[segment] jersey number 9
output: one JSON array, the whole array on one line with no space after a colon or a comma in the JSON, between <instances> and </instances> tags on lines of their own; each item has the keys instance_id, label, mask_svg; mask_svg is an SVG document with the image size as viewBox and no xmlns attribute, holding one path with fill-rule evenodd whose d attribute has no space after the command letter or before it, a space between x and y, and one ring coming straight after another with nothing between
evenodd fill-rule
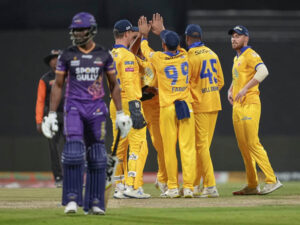
<instances>
[{"instance_id":1,"label":"jersey number 9","mask_svg":"<svg viewBox=\"0 0 300 225\"><path fill-rule=\"evenodd\" d=\"M167 77L167 78L172 79L171 85L175 85L178 79L178 71L176 67L172 65L170 66L165 67L164 71ZM183 62L180 67L181 67L181 71L182 75L186 76L186 83L188 83L188 62Z\"/></svg>"}]
</instances>

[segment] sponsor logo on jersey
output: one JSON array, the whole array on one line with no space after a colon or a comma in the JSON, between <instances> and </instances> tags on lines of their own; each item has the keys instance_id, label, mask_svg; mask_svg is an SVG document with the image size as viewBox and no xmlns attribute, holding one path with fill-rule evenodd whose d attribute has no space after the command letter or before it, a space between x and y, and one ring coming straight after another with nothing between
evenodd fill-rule
<instances>
[{"instance_id":1,"label":"sponsor logo on jersey","mask_svg":"<svg viewBox=\"0 0 300 225\"><path fill-rule=\"evenodd\" d=\"M125 68L125 72L134 72L134 68Z\"/></svg>"},{"instance_id":2,"label":"sponsor logo on jersey","mask_svg":"<svg viewBox=\"0 0 300 225\"><path fill-rule=\"evenodd\" d=\"M78 66L80 65L80 60L71 60L71 66L75 66L73 67Z\"/></svg>"},{"instance_id":3,"label":"sponsor logo on jersey","mask_svg":"<svg viewBox=\"0 0 300 225\"><path fill-rule=\"evenodd\" d=\"M98 67L77 67L75 70L76 75L76 79L79 81L95 81L98 77L100 68Z\"/></svg>"},{"instance_id":4,"label":"sponsor logo on jersey","mask_svg":"<svg viewBox=\"0 0 300 225\"><path fill-rule=\"evenodd\" d=\"M103 63L100 57L97 57L94 62L94 64L99 65L97 66L102 66L103 64Z\"/></svg>"},{"instance_id":5,"label":"sponsor logo on jersey","mask_svg":"<svg viewBox=\"0 0 300 225\"><path fill-rule=\"evenodd\" d=\"M154 52L150 52L149 55L150 58L152 58L154 54Z\"/></svg>"},{"instance_id":6,"label":"sponsor logo on jersey","mask_svg":"<svg viewBox=\"0 0 300 225\"><path fill-rule=\"evenodd\" d=\"M93 112L93 115L103 115L103 111L102 113L99 107L96 111L97 112Z\"/></svg>"},{"instance_id":7,"label":"sponsor logo on jersey","mask_svg":"<svg viewBox=\"0 0 300 225\"><path fill-rule=\"evenodd\" d=\"M241 119L242 121L247 120L251 120L253 118L245 116Z\"/></svg>"},{"instance_id":8,"label":"sponsor logo on jersey","mask_svg":"<svg viewBox=\"0 0 300 225\"><path fill-rule=\"evenodd\" d=\"M125 65L133 65L134 63L134 61L125 61Z\"/></svg>"},{"instance_id":9,"label":"sponsor logo on jersey","mask_svg":"<svg viewBox=\"0 0 300 225\"><path fill-rule=\"evenodd\" d=\"M82 55L82 58L91 59L93 56L94 55Z\"/></svg>"}]
</instances>

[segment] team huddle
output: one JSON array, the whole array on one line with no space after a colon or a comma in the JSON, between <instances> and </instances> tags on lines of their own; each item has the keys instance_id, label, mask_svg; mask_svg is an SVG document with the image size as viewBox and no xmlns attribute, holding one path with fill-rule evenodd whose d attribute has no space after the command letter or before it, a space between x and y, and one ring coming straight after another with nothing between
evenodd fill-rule
<instances>
[{"instance_id":1,"label":"team huddle","mask_svg":"<svg viewBox=\"0 0 300 225\"><path fill-rule=\"evenodd\" d=\"M210 153L210 148L219 111L221 110L220 91L224 85L224 80L221 64L217 54L201 42L202 30L199 25L189 24L185 31L185 39L188 49L181 48L179 35L175 32L165 29L162 16L156 12L150 21L142 15L136 28L126 19L115 22L113 30L115 44L111 52L96 44L93 39L97 32L97 25L93 15L84 12L74 15L70 28L73 45L65 50L59 55L56 70L56 77L51 93L49 114L45 118L42 127L44 135L52 138L57 130L57 109L61 98L64 81L66 84L64 110L64 130L66 142L62 155L63 175L63 188L62 203L65 207L65 213L76 213L78 206L82 206L86 214L104 215L112 179L116 182L113 197L119 199L130 198L143 199L152 197L143 191L143 172L148 152L146 129L149 131L152 143L157 152L158 171L155 185L161 192L161 198L219 197ZM244 26L236 26L229 31L233 49L237 51L232 70L233 81L228 91L228 100L233 106L233 123L236 136L243 158L247 175L247 185L242 189L232 193L236 195L268 194L282 186L273 171L266 152L260 142L258 136L260 113L260 105L258 85L268 75L268 71L260 57L248 44L249 32ZM106 132L106 117L109 113L112 123L116 157L107 154L104 143ZM155 51L149 46L148 37L150 31L161 38L163 51ZM109 85L111 100L109 110L104 102L103 75L106 74ZM178 171L176 151L177 140L179 145L182 168L183 184L181 190L178 181ZM256 162L266 176L264 188L260 190L257 177ZM83 183L84 173L86 173L85 194L83 198Z\"/></svg>"}]
</instances>

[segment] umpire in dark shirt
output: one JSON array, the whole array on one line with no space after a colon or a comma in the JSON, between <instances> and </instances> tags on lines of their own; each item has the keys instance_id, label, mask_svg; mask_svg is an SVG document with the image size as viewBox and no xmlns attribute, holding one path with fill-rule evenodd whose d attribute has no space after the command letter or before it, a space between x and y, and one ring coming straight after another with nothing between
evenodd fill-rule
<instances>
[{"instance_id":1,"label":"umpire in dark shirt","mask_svg":"<svg viewBox=\"0 0 300 225\"><path fill-rule=\"evenodd\" d=\"M44 116L48 114L49 108L50 94L52 85L55 79L55 72L58 55L62 52L59 50L52 50L49 55L44 58L44 62L50 67L50 70L42 76L39 82L37 95L36 108L36 125L38 133L42 133L41 126ZM56 187L61 187L62 183L63 176L61 162L61 155L63 148L64 144L63 127L63 98L57 110L59 130L56 134L52 139L48 139L50 151L51 161L51 167L52 171L55 181Z\"/></svg>"}]
</instances>

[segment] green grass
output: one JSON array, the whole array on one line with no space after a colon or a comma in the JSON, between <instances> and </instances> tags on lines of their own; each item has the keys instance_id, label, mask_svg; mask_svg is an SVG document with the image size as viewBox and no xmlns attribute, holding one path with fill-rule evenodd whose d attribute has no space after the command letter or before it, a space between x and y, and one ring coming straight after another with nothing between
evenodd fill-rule
<instances>
[{"instance_id":1,"label":"green grass","mask_svg":"<svg viewBox=\"0 0 300 225\"><path fill-rule=\"evenodd\" d=\"M300 204L288 205L267 205L256 207L209 207L187 208L127 208L125 207L108 209L105 216L85 216L81 210L75 215L65 215L62 207L57 204L51 208L43 206L39 208L24 208L20 207L16 209L5 208L3 203L18 204L23 204L35 206L42 202L59 203L61 196L61 189L57 189L53 188L49 189L6 189L2 188L0 191L0 225L27 225L31 224L52 225L69 225L86 224L91 225L95 224L112 225L133 225L138 224L153 225L176 224L181 225L200 224L207 225L211 224L222 225L284 225L295 225L300 223ZM231 201L239 199L243 201L262 199L267 200L272 199L280 201L291 196L300 196L300 182L285 182L284 187L269 195L261 196L233 197L230 192L241 187L241 184L232 183L228 184L220 184L218 187L221 197L216 201ZM146 184L144 188L146 192L150 193L156 198L160 193L154 188L152 184ZM189 199L182 199L185 203ZM199 200L201 207L201 200Z\"/></svg>"},{"instance_id":2,"label":"green grass","mask_svg":"<svg viewBox=\"0 0 300 225\"><path fill-rule=\"evenodd\" d=\"M91 225L96 224L117 224L124 225L145 224L150 225L154 224L159 225L169 224L188 225L193 224L240 225L280 225L286 224L290 225L299 224L299 218L300 206L286 206L282 207L272 206L266 207L255 207L233 208L187 208L165 209L151 209L147 208L143 209L135 208L110 209L105 216L86 216L81 213L74 215L64 215L62 209L19 209L15 210L3 209L0 210L0 225L24 225L39 224L44 225L49 224L54 225L66 225L70 224L74 225L81 224L87 224Z\"/></svg>"}]
</instances>

